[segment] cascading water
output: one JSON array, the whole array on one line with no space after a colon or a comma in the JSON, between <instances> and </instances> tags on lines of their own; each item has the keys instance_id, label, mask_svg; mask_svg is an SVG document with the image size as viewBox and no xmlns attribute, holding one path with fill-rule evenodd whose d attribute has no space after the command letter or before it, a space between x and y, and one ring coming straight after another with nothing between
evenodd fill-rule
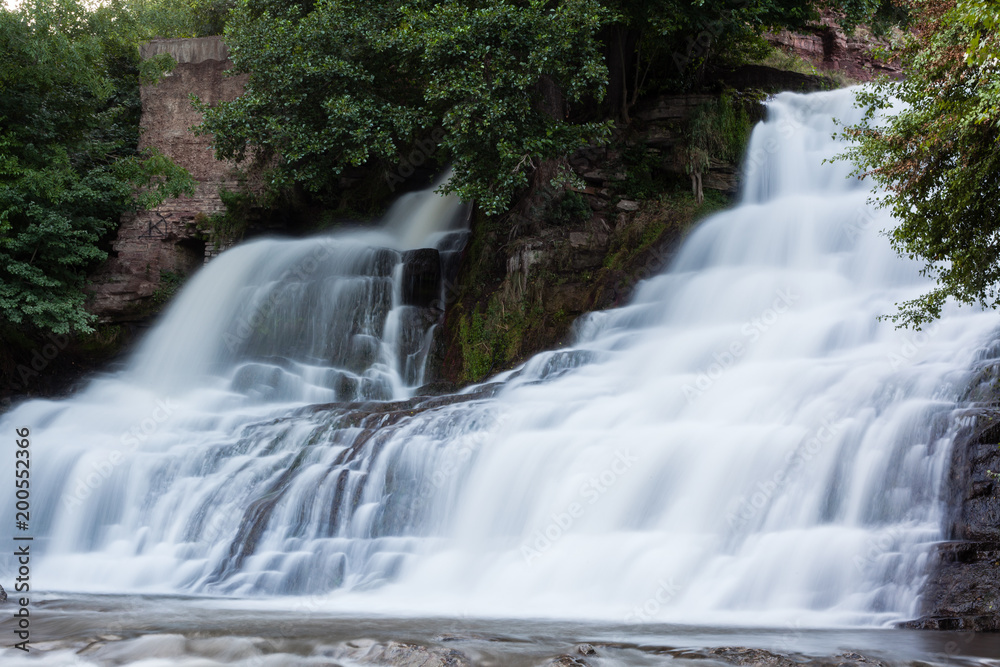
<instances>
[{"instance_id":1,"label":"cascading water","mask_svg":"<svg viewBox=\"0 0 1000 667\"><path fill-rule=\"evenodd\" d=\"M929 547L943 536L939 496L955 409L976 356L990 342L999 321L994 313L953 309L926 333L900 332L876 319L928 287L916 264L898 259L879 232L893 221L868 205L866 185L847 180L848 165L821 163L839 151L832 118L854 118L850 90L808 95L781 94L769 104L769 120L755 128L745 166L745 196L740 206L709 219L691 234L668 273L643 283L631 305L583 318L573 348L539 355L518 370L458 396L403 400L419 380L415 356L426 337L400 310L398 254L387 239L247 243L215 260L184 291L123 374L99 380L71 400L27 402L2 419L5 433L24 423L34 428L36 539L45 552L33 575L46 589L325 596L309 604L354 610L576 617L744 624L878 624L913 616ZM397 239L420 226L393 222ZM354 399L397 399L389 402L343 403Z\"/></svg>"}]
</instances>

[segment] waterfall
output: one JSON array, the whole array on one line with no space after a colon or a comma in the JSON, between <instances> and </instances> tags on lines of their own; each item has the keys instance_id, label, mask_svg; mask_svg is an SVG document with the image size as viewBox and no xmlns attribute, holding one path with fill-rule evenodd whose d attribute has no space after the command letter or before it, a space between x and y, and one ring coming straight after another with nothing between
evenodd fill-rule
<instances>
[{"instance_id":1,"label":"waterfall","mask_svg":"<svg viewBox=\"0 0 1000 667\"><path fill-rule=\"evenodd\" d=\"M739 205L707 220L692 232L667 272L644 282L628 306L587 316L575 324L576 342L452 397L414 398L429 327L414 305L404 313L403 256L446 228L396 209L383 233L243 244L212 262L179 296L122 374L100 378L72 399L24 403L2 419L4 432L32 426L37 585L49 590L176 592L233 596L298 596L313 608L453 615L591 617L633 622L822 626L889 623L915 615L931 544L943 539L941 493L958 406L974 362L992 340L999 321L994 313L949 306L941 320L923 332L899 331L877 318L928 288L917 263L898 258L880 231L894 225L891 216L868 205L868 184L847 178L849 165L823 162L840 151L833 119L856 119L852 90L779 95L768 104L768 119L754 130L744 167L744 194ZM447 220L453 207L429 216Z\"/></svg>"}]
</instances>

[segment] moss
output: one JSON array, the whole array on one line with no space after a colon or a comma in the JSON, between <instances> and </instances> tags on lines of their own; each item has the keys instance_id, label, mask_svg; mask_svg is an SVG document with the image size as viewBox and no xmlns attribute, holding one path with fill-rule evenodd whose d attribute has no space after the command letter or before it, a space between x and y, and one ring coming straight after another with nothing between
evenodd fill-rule
<instances>
[{"instance_id":1,"label":"moss","mask_svg":"<svg viewBox=\"0 0 1000 667\"><path fill-rule=\"evenodd\" d=\"M180 289L186 278L183 275L168 271L160 271L160 278L159 285L150 298L151 303L157 308L161 307L169 301Z\"/></svg>"},{"instance_id":2,"label":"moss","mask_svg":"<svg viewBox=\"0 0 1000 667\"><path fill-rule=\"evenodd\" d=\"M125 329L121 324L98 324L90 334L79 335L76 339L77 347L85 354L101 358L108 358L119 353L128 339Z\"/></svg>"},{"instance_id":3,"label":"moss","mask_svg":"<svg viewBox=\"0 0 1000 667\"><path fill-rule=\"evenodd\" d=\"M538 305L532 305L527 298L504 297L503 292L494 292L489 299L485 311L475 310L470 316L462 315L459 322L459 342L462 352L462 371L460 380L465 383L479 382L493 374L509 367L523 356L525 342L533 338L544 325L544 310Z\"/></svg>"}]
</instances>

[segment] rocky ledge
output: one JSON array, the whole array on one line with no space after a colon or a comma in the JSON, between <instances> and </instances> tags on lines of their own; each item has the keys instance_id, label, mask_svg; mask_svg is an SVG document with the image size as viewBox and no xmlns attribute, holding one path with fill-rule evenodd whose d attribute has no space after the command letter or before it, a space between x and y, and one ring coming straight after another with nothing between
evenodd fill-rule
<instances>
[{"instance_id":1,"label":"rocky ledge","mask_svg":"<svg viewBox=\"0 0 1000 667\"><path fill-rule=\"evenodd\" d=\"M1000 471L1000 407L997 400L997 382L1000 377L1000 363L994 358L983 362L965 398L970 406L956 415L958 427L945 492L949 541L937 545L923 593L920 618L905 624L907 628L1000 632L1000 491L1000 482L994 473Z\"/></svg>"}]
</instances>

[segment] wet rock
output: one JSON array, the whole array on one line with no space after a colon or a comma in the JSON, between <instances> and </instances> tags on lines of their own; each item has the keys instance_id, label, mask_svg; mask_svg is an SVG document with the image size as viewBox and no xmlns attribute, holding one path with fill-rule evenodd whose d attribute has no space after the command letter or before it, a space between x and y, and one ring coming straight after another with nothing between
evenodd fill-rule
<instances>
[{"instance_id":1,"label":"wet rock","mask_svg":"<svg viewBox=\"0 0 1000 667\"><path fill-rule=\"evenodd\" d=\"M592 656L597 654L596 649L590 644L582 644L577 647L577 652L585 656Z\"/></svg>"},{"instance_id":2,"label":"wet rock","mask_svg":"<svg viewBox=\"0 0 1000 667\"><path fill-rule=\"evenodd\" d=\"M331 657L351 660L368 664L396 667L472 667L472 661L466 654L454 649L393 641L381 643L370 640L355 640L340 644L331 651Z\"/></svg>"},{"instance_id":3,"label":"wet rock","mask_svg":"<svg viewBox=\"0 0 1000 667\"><path fill-rule=\"evenodd\" d=\"M975 404L958 417L961 427L955 439L946 490L946 503L949 513L947 524L950 541L936 546L929 568L929 575L922 594L921 617L906 623L903 627L947 630L1000 631L1000 591L996 583L1000 578L1000 485L989 471L1000 471L1000 409ZM985 363L971 383L966 399L989 400L994 395L998 364L993 359Z\"/></svg>"},{"instance_id":4,"label":"wet rock","mask_svg":"<svg viewBox=\"0 0 1000 667\"><path fill-rule=\"evenodd\" d=\"M992 632L1000 631L1000 593L995 582L1000 581L1000 544L961 541L944 543L936 547L932 568L932 575L923 592L924 614L920 619L906 623L904 627L924 629L985 631Z\"/></svg>"},{"instance_id":5,"label":"wet rock","mask_svg":"<svg viewBox=\"0 0 1000 667\"><path fill-rule=\"evenodd\" d=\"M590 667L584 659L569 655L561 655L542 663L543 667Z\"/></svg>"},{"instance_id":6,"label":"wet rock","mask_svg":"<svg viewBox=\"0 0 1000 667\"><path fill-rule=\"evenodd\" d=\"M737 647L721 647L707 651L708 656L717 658L734 665L751 665L755 667L797 667L802 663L785 656L761 649Z\"/></svg>"},{"instance_id":7,"label":"wet rock","mask_svg":"<svg viewBox=\"0 0 1000 667\"><path fill-rule=\"evenodd\" d=\"M420 249L404 252L402 256L403 265L401 281L402 303L423 308L429 307L440 299L441 279L441 263L438 251L434 249Z\"/></svg>"},{"instance_id":8,"label":"wet rock","mask_svg":"<svg viewBox=\"0 0 1000 667\"><path fill-rule=\"evenodd\" d=\"M639 207L639 203L635 201L631 200L622 200L618 202L616 207L620 210L625 211L636 211Z\"/></svg>"},{"instance_id":9,"label":"wet rock","mask_svg":"<svg viewBox=\"0 0 1000 667\"><path fill-rule=\"evenodd\" d=\"M809 658L797 654L793 656L776 653L764 649L740 647L720 647L701 652L684 651L676 655L690 658L694 657L713 658L734 665L758 667L888 667L886 662L855 652L847 652L833 657Z\"/></svg>"},{"instance_id":10,"label":"wet rock","mask_svg":"<svg viewBox=\"0 0 1000 667\"><path fill-rule=\"evenodd\" d=\"M414 391L414 395L421 396L442 396L456 393L460 388L456 383L446 380L439 380L422 385Z\"/></svg>"},{"instance_id":11,"label":"wet rock","mask_svg":"<svg viewBox=\"0 0 1000 667\"><path fill-rule=\"evenodd\" d=\"M0 603L2 603L6 602L7 598L7 594L1 584L0 587Z\"/></svg>"}]
</instances>

